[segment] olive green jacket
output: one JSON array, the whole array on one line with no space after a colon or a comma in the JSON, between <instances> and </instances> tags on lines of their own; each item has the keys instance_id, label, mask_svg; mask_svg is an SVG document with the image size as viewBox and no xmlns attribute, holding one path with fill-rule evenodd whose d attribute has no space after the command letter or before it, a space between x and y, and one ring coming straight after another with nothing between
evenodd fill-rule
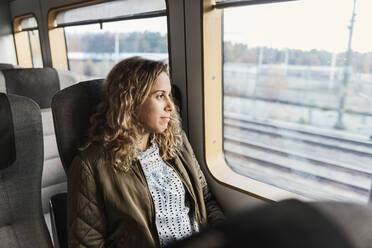
<instances>
[{"instance_id":1,"label":"olive green jacket","mask_svg":"<svg viewBox=\"0 0 372 248\"><path fill-rule=\"evenodd\" d=\"M159 247L159 239L156 227L154 203L141 166L138 161L134 162L127 172L115 173L110 164L103 149L96 146L92 146L74 158L68 172L68 243L70 248L81 247ZM188 141L185 135L183 135L183 147L175 158L167 162L178 174L193 202L196 219L202 229L207 225L213 225L223 220L224 216L220 208L209 191L206 181Z\"/></svg>"}]
</instances>

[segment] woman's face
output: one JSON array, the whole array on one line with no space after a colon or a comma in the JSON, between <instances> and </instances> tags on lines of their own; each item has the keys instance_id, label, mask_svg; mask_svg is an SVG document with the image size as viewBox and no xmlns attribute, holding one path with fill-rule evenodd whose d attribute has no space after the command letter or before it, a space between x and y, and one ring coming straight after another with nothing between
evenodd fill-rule
<instances>
[{"instance_id":1,"label":"woman's face","mask_svg":"<svg viewBox=\"0 0 372 248\"><path fill-rule=\"evenodd\" d=\"M171 93L171 86L169 78L166 73L162 72L158 77L154 83L150 92L144 103L140 106L138 116L140 121L149 133L160 133L166 130L168 123L170 119L171 112L173 111L174 107L173 103L170 97Z\"/></svg>"}]
</instances>

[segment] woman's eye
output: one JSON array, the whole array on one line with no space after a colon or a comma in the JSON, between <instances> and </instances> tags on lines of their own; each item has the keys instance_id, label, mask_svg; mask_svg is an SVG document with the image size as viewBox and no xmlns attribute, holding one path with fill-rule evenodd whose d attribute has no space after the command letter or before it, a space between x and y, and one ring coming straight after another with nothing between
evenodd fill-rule
<instances>
[{"instance_id":1,"label":"woman's eye","mask_svg":"<svg viewBox=\"0 0 372 248\"><path fill-rule=\"evenodd\" d=\"M164 94L159 94L157 97L158 99L162 99L164 96Z\"/></svg>"}]
</instances>

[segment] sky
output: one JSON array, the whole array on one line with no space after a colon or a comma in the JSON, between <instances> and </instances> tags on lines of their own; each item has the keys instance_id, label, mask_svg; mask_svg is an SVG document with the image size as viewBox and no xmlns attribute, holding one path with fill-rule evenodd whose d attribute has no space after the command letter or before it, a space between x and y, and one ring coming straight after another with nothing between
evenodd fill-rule
<instances>
[{"instance_id":1,"label":"sky","mask_svg":"<svg viewBox=\"0 0 372 248\"><path fill-rule=\"evenodd\" d=\"M353 6L353 0L301 0L292 2L284 2L272 4L254 5L237 8L229 8L224 10L224 40L239 43L247 44L250 46L267 46L275 48L284 48L308 50L313 49L326 50L332 52L342 52L347 50L349 31L348 27L351 19ZM372 37L371 33L372 17L372 0L356 0L355 21L353 30L352 45L352 50L363 52L368 52L372 51Z\"/></svg>"},{"instance_id":2,"label":"sky","mask_svg":"<svg viewBox=\"0 0 372 248\"><path fill-rule=\"evenodd\" d=\"M254 5L242 7L228 8L224 10L224 40L236 43L243 43L253 47L260 46L265 46L282 49L294 49L309 50L313 49L324 50L331 52L343 52L347 50L349 33L349 28L353 7L353 0L298 0L300 1L274 3L272 4ZM372 52L372 34L371 30L372 20L372 0L356 0L356 14L353 31L352 44L353 51L366 52ZM132 32L136 31L141 32L145 31L158 32L165 35L167 32L166 17L159 17L145 19L124 21L112 23L103 23L104 30L109 30L113 32ZM65 29L69 32L99 32L99 24L71 27Z\"/></svg>"}]
</instances>

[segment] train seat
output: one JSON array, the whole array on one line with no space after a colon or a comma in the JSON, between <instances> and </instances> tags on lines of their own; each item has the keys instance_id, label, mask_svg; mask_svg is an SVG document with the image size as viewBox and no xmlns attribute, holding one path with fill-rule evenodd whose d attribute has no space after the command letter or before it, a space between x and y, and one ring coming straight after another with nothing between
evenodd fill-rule
<instances>
[{"instance_id":1,"label":"train seat","mask_svg":"<svg viewBox=\"0 0 372 248\"><path fill-rule=\"evenodd\" d=\"M0 155L0 237L1 247L12 247L16 248L27 247L52 247L51 239L43 215L41 201L41 181L43 166L43 136L41 115L39 107L35 102L28 98L9 94L0 93Z\"/></svg>"},{"instance_id":2,"label":"train seat","mask_svg":"<svg viewBox=\"0 0 372 248\"><path fill-rule=\"evenodd\" d=\"M0 63L0 70L5 69L18 68L18 66L16 65L5 63Z\"/></svg>"},{"instance_id":3,"label":"train seat","mask_svg":"<svg viewBox=\"0 0 372 248\"><path fill-rule=\"evenodd\" d=\"M78 151L77 148L82 145L82 142L86 131L89 127L89 119L94 110L95 107L99 100L100 89L103 81L101 78L97 80L93 80L82 82L62 90L57 93L53 98L51 106L54 120L55 131L58 148L63 167L66 172L72 160Z\"/></svg>"},{"instance_id":4,"label":"train seat","mask_svg":"<svg viewBox=\"0 0 372 248\"><path fill-rule=\"evenodd\" d=\"M58 148L63 167L66 172L74 157L78 152L77 147L81 146L87 129L89 128L89 118L99 100L99 94L103 79L82 82L62 90L57 93L53 98L51 106L54 120L55 131ZM51 210L53 237L54 243L60 247L67 247L67 216L66 209L60 206L66 206L66 194L59 194L52 197L50 204Z\"/></svg>"},{"instance_id":5,"label":"train seat","mask_svg":"<svg viewBox=\"0 0 372 248\"><path fill-rule=\"evenodd\" d=\"M44 153L44 166L42 180L42 204L45 217L49 230L51 230L49 212L49 200L51 196L58 193L67 191L66 175L65 174L59 156L56 142L54 132L53 120L50 106L53 95L59 90L74 84L83 78L68 71L57 70L52 68L34 68L32 69L4 69L0 71L0 92L4 92L28 97L34 100L39 106L41 110L43 129Z\"/></svg>"}]
</instances>

